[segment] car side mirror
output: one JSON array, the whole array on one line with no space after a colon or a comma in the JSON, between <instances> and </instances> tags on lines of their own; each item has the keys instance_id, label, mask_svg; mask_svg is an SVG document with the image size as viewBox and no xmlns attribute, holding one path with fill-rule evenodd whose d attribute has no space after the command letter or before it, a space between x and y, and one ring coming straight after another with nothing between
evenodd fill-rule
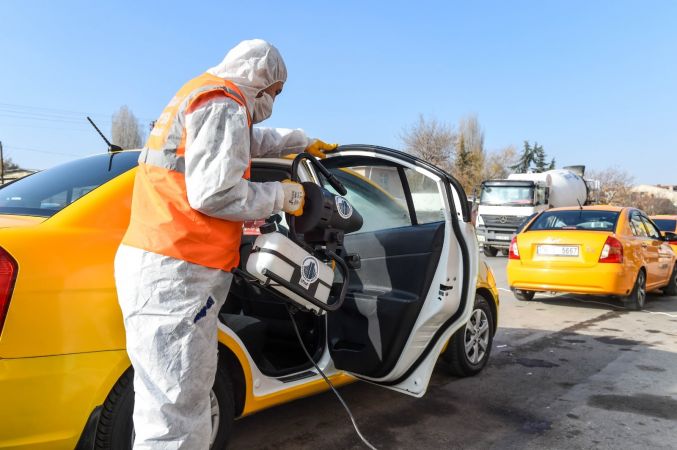
<instances>
[{"instance_id":1,"label":"car side mirror","mask_svg":"<svg viewBox=\"0 0 677 450\"><path fill-rule=\"evenodd\" d=\"M677 233L673 232L663 232L663 240L670 243L670 244L677 245Z\"/></svg>"}]
</instances>

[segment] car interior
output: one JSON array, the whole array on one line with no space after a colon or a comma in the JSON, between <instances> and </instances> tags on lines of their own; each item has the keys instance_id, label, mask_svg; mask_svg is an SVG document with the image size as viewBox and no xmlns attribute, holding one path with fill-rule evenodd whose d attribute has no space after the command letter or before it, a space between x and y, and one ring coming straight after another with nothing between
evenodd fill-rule
<instances>
[{"instance_id":1,"label":"car interior","mask_svg":"<svg viewBox=\"0 0 677 450\"><path fill-rule=\"evenodd\" d=\"M316 362L321 357L328 339L330 353L337 368L362 375L377 378L388 374L395 365L415 324L437 267L444 241L445 221L418 224L411 200L404 208L408 223L384 229L368 224L369 217L379 221L378 207L384 202L394 202L393 198L363 185L366 181L360 177L354 177L339 168L373 163L373 160L355 161L331 158L333 168L325 162L334 175L341 180L348 190L346 197L351 204L375 209L376 213L365 215L365 230L345 235L344 246L347 254L357 253L360 257L359 267L351 267L347 295L341 308L322 317L309 312L299 311L294 315L304 344ZM305 371L312 367L299 343L289 317L284 298L236 275L227 300L219 315L221 321L239 336L261 372L272 377L283 377ZM252 168L252 181L280 181L291 177L285 167L268 163L260 163ZM240 270L244 268L256 236L246 235L242 238ZM394 208L400 214L402 206L397 204Z\"/></svg>"}]
</instances>

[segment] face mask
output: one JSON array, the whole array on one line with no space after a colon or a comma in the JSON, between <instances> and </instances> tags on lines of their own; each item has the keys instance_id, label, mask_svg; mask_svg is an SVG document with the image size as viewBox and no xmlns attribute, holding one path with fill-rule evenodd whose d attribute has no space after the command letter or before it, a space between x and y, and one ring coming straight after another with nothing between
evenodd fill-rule
<instances>
[{"instance_id":1,"label":"face mask","mask_svg":"<svg viewBox=\"0 0 677 450\"><path fill-rule=\"evenodd\" d=\"M252 118L252 123L259 123L271 116L273 107L273 98L268 93L264 92L261 97L255 98L254 105L254 110Z\"/></svg>"}]
</instances>

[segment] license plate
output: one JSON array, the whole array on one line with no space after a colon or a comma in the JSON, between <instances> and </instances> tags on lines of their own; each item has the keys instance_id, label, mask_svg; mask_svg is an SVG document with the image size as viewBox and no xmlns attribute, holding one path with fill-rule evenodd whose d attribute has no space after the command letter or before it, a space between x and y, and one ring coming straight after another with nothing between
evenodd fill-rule
<instances>
[{"instance_id":1,"label":"license plate","mask_svg":"<svg viewBox=\"0 0 677 450\"><path fill-rule=\"evenodd\" d=\"M497 240L502 240L507 241L511 240L511 236L509 235L502 235L498 234L493 237Z\"/></svg>"},{"instance_id":2,"label":"license plate","mask_svg":"<svg viewBox=\"0 0 677 450\"><path fill-rule=\"evenodd\" d=\"M478 242L485 242L485 236L481 235L479 235L477 236Z\"/></svg>"},{"instance_id":3,"label":"license plate","mask_svg":"<svg viewBox=\"0 0 677 450\"><path fill-rule=\"evenodd\" d=\"M574 257L579 256L579 246L549 245L537 245L537 254L543 256L557 256Z\"/></svg>"}]
</instances>

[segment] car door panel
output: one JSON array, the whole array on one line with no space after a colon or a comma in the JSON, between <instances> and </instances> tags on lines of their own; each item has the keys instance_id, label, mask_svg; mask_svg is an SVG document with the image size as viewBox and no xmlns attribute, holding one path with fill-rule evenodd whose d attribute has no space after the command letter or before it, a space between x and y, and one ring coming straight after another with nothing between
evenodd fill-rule
<instances>
[{"instance_id":1,"label":"car door panel","mask_svg":"<svg viewBox=\"0 0 677 450\"><path fill-rule=\"evenodd\" d=\"M377 220L361 230L344 238L348 252L357 252L362 259L362 267L351 272L350 294L341 309L328 315L328 332L329 350L335 366L365 380L414 396L422 396L425 392L437 359L445 343L469 319L473 302L468 300L475 288L478 260L478 250L465 195L458 182L433 166L400 152L372 147L356 148L349 146L323 161L327 169L358 174L353 178L375 185L376 197L392 196L410 213L410 225L392 225L395 216L367 214L361 208L368 208L368 202L357 201L357 209L366 218ZM419 224L417 209L421 211L422 222L439 218L437 222ZM403 186L397 186L397 176L387 167L396 169ZM356 199L349 191L346 198L354 204ZM375 171L365 166L381 164ZM429 196L437 194L435 202Z\"/></svg>"},{"instance_id":2,"label":"car door panel","mask_svg":"<svg viewBox=\"0 0 677 450\"><path fill-rule=\"evenodd\" d=\"M343 306L337 313L329 315L328 324L332 356L337 367L374 378L379 378L388 374L397 362L421 309L441 254L445 227L444 221L425 225L345 236L345 248L350 253L359 253L361 257L361 268L351 271L348 294Z\"/></svg>"}]
</instances>

